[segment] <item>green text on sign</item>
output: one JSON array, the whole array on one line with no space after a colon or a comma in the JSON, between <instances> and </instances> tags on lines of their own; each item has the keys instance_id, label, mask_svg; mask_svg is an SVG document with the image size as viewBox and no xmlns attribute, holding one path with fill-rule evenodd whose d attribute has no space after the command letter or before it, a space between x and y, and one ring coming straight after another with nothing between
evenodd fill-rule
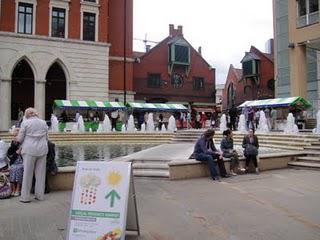
<instances>
[{"instance_id":1,"label":"green text on sign","mask_svg":"<svg viewBox=\"0 0 320 240\"><path fill-rule=\"evenodd\" d=\"M94 211L76 210L72 210L71 214L72 216L83 217L88 217L105 218L120 218L120 213L118 212L106 212Z\"/></svg>"}]
</instances>

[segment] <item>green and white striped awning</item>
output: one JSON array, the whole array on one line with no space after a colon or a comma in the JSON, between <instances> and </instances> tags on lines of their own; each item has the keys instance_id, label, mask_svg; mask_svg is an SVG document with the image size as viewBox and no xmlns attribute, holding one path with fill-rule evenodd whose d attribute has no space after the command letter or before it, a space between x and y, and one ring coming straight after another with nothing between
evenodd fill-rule
<instances>
[{"instance_id":1,"label":"green and white striped awning","mask_svg":"<svg viewBox=\"0 0 320 240\"><path fill-rule=\"evenodd\" d=\"M54 100L54 107L64 109L96 109L105 110L122 109L126 108L124 104L121 102L110 102L104 101L84 100Z\"/></svg>"},{"instance_id":2,"label":"green and white striped awning","mask_svg":"<svg viewBox=\"0 0 320 240\"><path fill-rule=\"evenodd\" d=\"M127 105L129 107L137 110L148 111L188 111L188 108L181 104L172 104L154 103L144 103L132 102L128 102Z\"/></svg>"},{"instance_id":3,"label":"green and white striped awning","mask_svg":"<svg viewBox=\"0 0 320 240\"><path fill-rule=\"evenodd\" d=\"M239 107L242 108L246 106L251 107L263 108L264 107L288 107L290 106L302 109L306 109L312 106L310 102L301 97L290 97L288 98L277 98L271 99L259 100L247 101L241 104Z\"/></svg>"}]
</instances>

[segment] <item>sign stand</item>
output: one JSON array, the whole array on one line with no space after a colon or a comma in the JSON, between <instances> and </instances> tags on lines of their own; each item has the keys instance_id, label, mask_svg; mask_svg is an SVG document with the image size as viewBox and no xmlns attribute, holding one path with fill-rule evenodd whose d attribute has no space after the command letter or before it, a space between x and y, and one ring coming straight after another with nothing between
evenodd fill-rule
<instances>
[{"instance_id":1,"label":"sign stand","mask_svg":"<svg viewBox=\"0 0 320 240\"><path fill-rule=\"evenodd\" d=\"M135 190L134 185L134 181L133 172L131 168L130 184L129 193L128 206L127 215L126 230L126 234L129 235L133 235L140 236L140 231L138 218L138 214L137 207Z\"/></svg>"},{"instance_id":2,"label":"sign stand","mask_svg":"<svg viewBox=\"0 0 320 240\"><path fill-rule=\"evenodd\" d=\"M77 163L73 190L70 211L70 215L68 223L67 240L100 240L112 238L119 240L124 240L126 235L140 236L140 232L136 199L131 162L113 162L91 161L78 161Z\"/></svg>"}]
</instances>

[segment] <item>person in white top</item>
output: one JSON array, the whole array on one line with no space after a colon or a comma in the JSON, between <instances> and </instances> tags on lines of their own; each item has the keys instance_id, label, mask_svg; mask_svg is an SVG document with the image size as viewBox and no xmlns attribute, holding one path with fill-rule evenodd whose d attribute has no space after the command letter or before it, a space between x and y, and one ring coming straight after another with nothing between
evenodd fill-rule
<instances>
[{"instance_id":1,"label":"person in white top","mask_svg":"<svg viewBox=\"0 0 320 240\"><path fill-rule=\"evenodd\" d=\"M8 146L4 141L0 139L0 172L5 171L9 170L8 169L8 163L7 154Z\"/></svg>"},{"instance_id":2,"label":"person in white top","mask_svg":"<svg viewBox=\"0 0 320 240\"><path fill-rule=\"evenodd\" d=\"M30 192L32 184L33 174L35 174L36 183L35 184L35 199L40 200L44 200L45 181L46 171L46 156L48 152L48 127L45 121L39 118L37 112L34 108L29 108L25 110L25 119L22 123L19 133L16 139L21 145L20 152L22 156L24 169L22 186L20 202L30 202Z\"/></svg>"}]
</instances>

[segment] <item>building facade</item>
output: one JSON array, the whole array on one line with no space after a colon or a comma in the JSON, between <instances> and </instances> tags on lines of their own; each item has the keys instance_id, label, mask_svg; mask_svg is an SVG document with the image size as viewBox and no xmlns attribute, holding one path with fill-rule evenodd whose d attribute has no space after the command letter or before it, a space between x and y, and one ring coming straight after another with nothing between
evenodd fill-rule
<instances>
[{"instance_id":1,"label":"building facade","mask_svg":"<svg viewBox=\"0 0 320 240\"><path fill-rule=\"evenodd\" d=\"M233 105L237 106L248 100L263 99L274 98L275 85L274 74L273 54L264 53L259 50L253 46L251 46L250 51L245 53L245 55L241 61L242 65L242 69L238 69L231 65L230 66L227 77L223 94L223 109L229 109Z\"/></svg>"},{"instance_id":2,"label":"building facade","mask_svg":"<svg viewBox=\"0 0 320 240\"><path fill-rule=\"evenodd\" d=\"M320 101L320 29L319 0L299 0L295 1L283 0L273 0L274 16L275 57L275 65L276 93L276 97L300 96L309 100L313 104L313 109L309 112L309 116L315 116L316 112L319 109Z\"/></svg>"},{"instance_id":3,"label":"building facade","mask_svg":"<svg viewBox=\"0 0 320 240\"><path fill-rule=\"evenodd\" d=\"M169 36L167 37L154 47L144 54L136 53L138 57L134 65L134 91L136 92L135 99L144 102L160 102L164 103L169 102L188 104L200 108L205 106L213 107L215 103L215 69L210 66L201 56L201 52L196 51L187 41L183 36L182 25L175 29L173 24L169 24Z\"/></svg>"},{"instance_id":4,"label":"building facade","mask_svg":"<svg viewBox=\"0 0 320 240\"><path fill-rule=\"evenodd\" d=\"M2 114L0 121L0 131L5 131L17 118L18 110L33 106L39 111L40 117L49 119L54 99L70 99L83 100L87 99L100 100L109 100L112 90L111 85L115 90L117 86L109 81L111 45L118 51L114 50L111 55L115 58L120 57L117 55L125 45L118 42L125 42L123 38L127 36L126 46L132 45L132 0L40 0L16 0L14 1L0 1L0 107ZM120 19L114 19L117 12L122 12L124 17L124 1L126 1L127 24L126 29L128 33L117 37L114 33L117 27L122 33L125 27L124 21L118 26L114 23ZM112 73L112 81L118 81L123 75ZM132 90L132 82L128 78L128 90ZM128 57L130 60L130 53L128 49Z\"/></svg>"}]
</instances>

